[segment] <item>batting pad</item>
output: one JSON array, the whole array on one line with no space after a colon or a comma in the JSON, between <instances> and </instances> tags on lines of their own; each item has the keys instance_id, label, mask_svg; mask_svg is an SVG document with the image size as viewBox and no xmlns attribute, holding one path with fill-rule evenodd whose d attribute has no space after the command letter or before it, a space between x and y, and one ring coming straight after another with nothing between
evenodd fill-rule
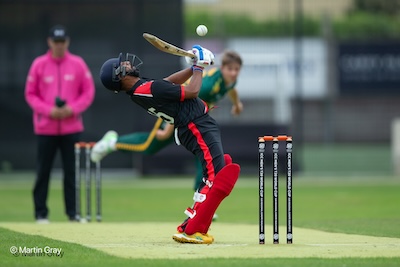
<instances>
[{"instance_id":1,"label":"batting pad","mask_svg":"<svg viewBox=\"0 0 400 267\"><path fill-rule=\"evenodd\" d=\"M240 171L240 166L234 163L230 163L221 169L214 178L214 182L209 192L205 201L199 205L195 216L189 220L185 229L185 233L191 235L197 232L203 233L203 234L207 233L212 221L212 217L223 199L229 195L233 189L235 184L238 179Z\"/></svg>"}]
</instances>

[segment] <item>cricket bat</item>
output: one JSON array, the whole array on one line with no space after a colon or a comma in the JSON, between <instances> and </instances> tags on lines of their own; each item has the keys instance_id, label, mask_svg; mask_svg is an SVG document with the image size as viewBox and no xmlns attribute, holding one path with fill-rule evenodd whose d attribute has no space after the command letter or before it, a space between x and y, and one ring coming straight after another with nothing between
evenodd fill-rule
<instances>
[{"instance_id":1,"label":"cricket bat","mask_svg":"<svg viewBox=\"0 0 400 267\"><path fill-rule=\"evenodd\" d=\"M151 44L155 47L164 52L175 55L185 57L195 58L196 57L194 54L183 49L175 46L151 34L147 33L143 33L143 37Z\"/></svg>"}]
</instances>

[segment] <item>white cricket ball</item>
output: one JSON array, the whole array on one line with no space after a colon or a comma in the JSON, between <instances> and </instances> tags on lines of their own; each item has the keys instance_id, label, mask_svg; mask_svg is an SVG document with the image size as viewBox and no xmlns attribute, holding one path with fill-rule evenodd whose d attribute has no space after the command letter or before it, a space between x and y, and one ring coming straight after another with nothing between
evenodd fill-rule
<instances>
[{"instance_id":1,"label":"white cricket ball","mask_svg":"<svg viewBox=\"0 0 400 267\"><path fill-rule=\"evenodd\" d=\"M200 36L205 36L207 34L208 30L206 26L204 25L199 25L196 29L196 33Z\"/></svg>"}]
</instances>

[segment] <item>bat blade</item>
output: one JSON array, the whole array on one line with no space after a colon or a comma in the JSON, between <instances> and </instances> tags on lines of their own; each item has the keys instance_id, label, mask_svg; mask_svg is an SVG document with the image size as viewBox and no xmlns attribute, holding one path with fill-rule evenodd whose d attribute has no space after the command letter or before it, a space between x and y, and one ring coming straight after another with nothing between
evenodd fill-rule
<instances>
[{"instance_id":1,"label":"bat blade","mask_svg":"<svg viewBox=\"0 0 400 267\"><path fill-rule=\"evenodd\" d=\"M173 45L159 38L158 37L148 33L143 33L143 37L151 44L155 47L164 52L175 55L185 57L195 58L196 57L194 54L183 49Z\"/></svg>"}]
</instances>

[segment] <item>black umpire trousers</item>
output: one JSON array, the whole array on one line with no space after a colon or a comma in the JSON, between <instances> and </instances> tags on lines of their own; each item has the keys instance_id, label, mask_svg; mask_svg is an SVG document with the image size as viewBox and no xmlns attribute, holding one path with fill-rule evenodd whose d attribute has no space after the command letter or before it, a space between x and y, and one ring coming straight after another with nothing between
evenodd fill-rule
<instances>
[{"instance_id":1,"label":"black umpire trousers","mask_svg":"<svg viewBox=\"0 0 400 267\"><path fill-rule=\"evenodd\" d=\"M63 188L65 208L65 212L69 219L74 219L75 215L75 163L74 144L80 140L80 133L75 133L73 134L53 136L38 135L36 178L33 191L35 215L35 219L44 218L48 218L49 210L47 204L50 176L54 160L59 149L61 155L63 171Z\"/></svg>"}]
</instances>

